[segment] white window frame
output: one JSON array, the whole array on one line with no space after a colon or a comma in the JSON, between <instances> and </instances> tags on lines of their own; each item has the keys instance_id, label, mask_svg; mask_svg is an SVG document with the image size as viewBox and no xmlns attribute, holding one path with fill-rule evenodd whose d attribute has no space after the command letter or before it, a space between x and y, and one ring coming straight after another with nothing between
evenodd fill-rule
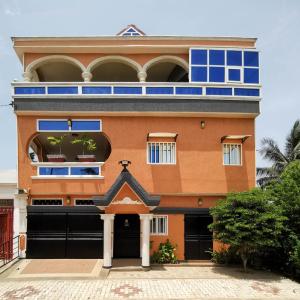
<instances>
[{"instance_id":1,"label":"white window frame","mask_svg":"<svg viewBox=\"0 0 300 300\"><path fill-rule=\"evenodd\" d=\"M154 236L158 235L159 236L164 236L168 235L168 215L154 215L151 221L150 226L150 235ZM165 225L165 231L163 232L158 232L159 226L159 219L165 219L164 223ZM152 231L153 218L154 219L156 219L156 225L155 232Z\"/></svg>"},{"instance_id":2,"label":"white window frame","mask_svg":"<svg viewBox=\"0 0 300 300\"><path fill-rule=\"evenodd\" d=\"M45 199L39 198L32 198L31 201L31 206L63 206L64 204L63 198L43 198ZM35 200L60 200L61 202L61 204L55 205L45 205L33 204L34 199Z\"/></svg>"},{"instance_id":3,"label":"white window frame","mask_svg":"<svg viewBox=\"0 0 300 300\"><path fill-rule=\"evenodd\" d=\"M244 73L242 67L234 66L226 66L226 70L225 79L227 83L243 83L244 79L243 77ZM239 70L240 72L240 80L238 81L234 80L230 80L229 77L229 71L230 69Z\"/></svg>"},{"instance_id":4,"label":"white window frame","mask_svg":"<svg viewBox=\"0 0 300 300\"><path fill-rule=\"evenodd\" d=\"M176 155L177 151L176 146L176 142L153 142L149 141L148 143L147 141L147 148L146 152L147 158L147 164L154 165L176 165ZM161 162L157 163L153 162L150 161L150 156L151 154L149 150L149 145L151 145L152 144L173 144L174 146L174 151L172 154L172 145L171 148L171 162ZM155 154L156 156L156 152L155 150Z\"/></svg>"},{"instance_id":5,"label":"white window frame","mask_svg":"<svg viewBox=\"0 0 300 300\"><path fill-rule=\"evenodd\" d=\"M235 143L222 143L222 153L223 165L226 166L241 166L243 165L242 160L243 162L242 158L243 160L242 151L243 153L242 148L242 143L238 143L239 142ZM224 155L225 145L227 146L228 144L231 148L231 144L233 146L239 146L240 152L240 164L236 164L230 163L229 164L225 163L224 159ZM231 153L229 150L229 154Z\"/></svg>"},{"instance_id":6,"label":"white window frame","mask_svg":"<svg viewBox=\"0 0 300 300\"><path fill-rule=\"evenodd\" d=\"M38 119L36 120L36 124L37 132L102 132L103 130L102 120L100 119L71 119L71 121L98 121L100 124L100 129L98 130L71 130L70 126L69 129L70 130L57 130L53 131L47 130L40 130L39 127L39 121L68 121L68 119L50 119L46 118L48 119Z\"/></svg>"}]
</instances>

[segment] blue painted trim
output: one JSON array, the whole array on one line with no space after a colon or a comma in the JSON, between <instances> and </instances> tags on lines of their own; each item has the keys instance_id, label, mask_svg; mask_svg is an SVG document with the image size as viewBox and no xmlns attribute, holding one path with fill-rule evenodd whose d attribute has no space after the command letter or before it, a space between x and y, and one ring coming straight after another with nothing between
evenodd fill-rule
<instances>
[{"instance_id":1,"label":"blue painted trim","mask_svg":"<svg viewBox=\"0 0 300 300\"><path fill-rule=\"evenodd\" d=\"M45 87L15 87L14 90L15 94L45 94Z\"/></svg>"},{"instance_id":2,"label":"blue painted trim","mask_svg":"<svg viewBox=\"0 0 300 300\"><path fill-rule=\"evenodd\" d=\"M142 87L129 87L118 86L114 87L114 94L142 94Z\"/></svg>"},{"instance_id":3,"label":"blue painted trim","mask_svg":"<svg viewBox=\"0 0 300 300\"><path fill-rule=\"evenodd\" d=\"M108 86L104 86L98 87L92 86L94 87L83 86L82 89L82 93L85 94L112 94L112 87Z\"/></svg>"},{"instance_id":4,"label":"blue painted trim","mask_svg":"<svg viewBox=\"0 0 300 300\"><path fill-rule=\"evenodd\" d=\"M235 96L260 96L260 90L258 89L241 88L240 88L235 88L234 91Z\"/></svg>"},{"instance_id":5,"label":"blue painted trim","mask_svg":"<svg viewBox=\"0 0 300 300\"><path fill-rule=\"evenodd\" d=\"M176 88L175 92L176 90L176 95L202 95L202 87L176 87L175 90Z\"/></svg>"},{"instance_id":6,"label":"blue painted trim","mask_svg":"<svg viewBox=\"0 0 300 300\"><path fill-rule=\"evenodd\" d=\"M173 87L146 87L146 94L173 94Z\"/></svg>"},{"instance_id":7,"label":"blue painted trim","mask_svg":"<svg viewBox=\"0 0 300 300\"><path fill-rule=\"evenodd\" d=\"M71 86L65 87L59 86L61 87L48 87L48 94L78 94L78 87L76 86Z\"/></svg>"},{"instance_id":8,"label":"blue painted trim","mask_svg":"<svg viewBox=\"0 0 300 300\"><path fill-rule=\"evenodd\" d=\"M206 90L206 95L232 95L232 88L219 88L207 87Z\"/></svg>"}]
</instances>

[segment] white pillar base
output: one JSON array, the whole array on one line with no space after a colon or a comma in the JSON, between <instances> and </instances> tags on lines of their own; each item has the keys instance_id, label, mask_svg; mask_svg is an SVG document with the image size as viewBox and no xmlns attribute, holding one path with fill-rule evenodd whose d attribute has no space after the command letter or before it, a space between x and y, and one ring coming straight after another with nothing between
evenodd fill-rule
<instances>
[{"instance_id":1,"label":"white pillar base","mask_svg":"<svg viewBox=\"0 0 300 300\"><path fill-rule=\"evenodd\" d=\"M103 268L111 268L112 266L112 230L113 226L112 226L115 214L101 214L101 219L104 220L104 233L103 252Z\"/></svg>"}]
</instances>

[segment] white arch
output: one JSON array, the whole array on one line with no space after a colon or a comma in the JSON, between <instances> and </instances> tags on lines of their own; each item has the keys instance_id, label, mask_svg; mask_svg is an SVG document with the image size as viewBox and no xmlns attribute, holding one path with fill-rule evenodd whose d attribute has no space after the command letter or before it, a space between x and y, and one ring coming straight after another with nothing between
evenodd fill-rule
<instances>
[{"instance_id":1,"label":"white arch","mask_svg":"<svg viewBox=\"0 0 300 300\"><path fill-rule=\"evenodd\" d=\"M180 66L188 72L189 72L189 64L184 59L177 56L165 55L161 56L159 56L152 59L143 65L143 71L146 73L149 68L154 65L161 62L169 62L178 64Z\"/></svg>"},{"instance_id":2,"label":"white arch","mask_svg":"<svg viewBox=\"0 0 300 300\"><path fill-rule=\"evenodd\" d=\"M28 65L25 70L25 72L29 72L30 73L32 72L42 65L48 62L49 61L53 61L55 62L60 61L64 61L72 63L74 65L79 67L83 73L86 69L84 65L81 62L74 58L69 56L63 55L48 55L50 56L45 56L35 60Z\"/></svg>"},{"instance_id":3,"label":"white arch","mask_svg":"<svg viewBox=\"0 0 300 300\"><path fill-rule=\"evenodd\" d=\"M133 60L123 56L119 56L115 55L117 56L106 56L98 58L92 61L88 66L86 71L88 72L92 72L92 71L95 67L108 62L119 62L127 65L133 68L138 72L140 72L143 70L140 64Z\"/></svg>"}]
</instances>

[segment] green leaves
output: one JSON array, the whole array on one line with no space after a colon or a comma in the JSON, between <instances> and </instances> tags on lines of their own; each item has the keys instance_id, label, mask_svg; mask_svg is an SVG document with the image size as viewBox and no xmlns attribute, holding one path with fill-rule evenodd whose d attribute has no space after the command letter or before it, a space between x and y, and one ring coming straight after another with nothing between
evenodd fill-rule
<instances>
[{"instance_id":1,"label":"green leaves","mask_svg":"<svg viewBox=\"0 0 300 300\"><path fill-rule=\"evenodd\" d=\"M156 250L151 257L152 262L157 263L163 264L164 263L169 263L174 264L178 262L178 260L175 254L176 248L175 246L171 244L171 243L167 238L166 242L160 244L157 252Z\"/></svg>"},{"instance_id":2,"label":"green leaves","mask_svg":"<svg viewBox=\"0 0 300 300\"><path fill-rule=\"evenodd\" d=\"M76 138L71 141L71 144L82 144L83 150L83 155L84 153L84 149L85 149L89 151L94 151L98 148L97 147L95 140L85 135L81 136L83 137Z\"/></svg>"},{"instance_id":3,"label":"green leaves","mask_svg":"<svg viewBox=\"0 0 300 300\"><path fill-rule=\"evenodd\" d=\"M48 136L47 139L51 145L55 146L59 146L60 152L61 155L61 146L66 136L66 134L63 135L58 137L50 136Z\"/></svg>"}]
</instances>

